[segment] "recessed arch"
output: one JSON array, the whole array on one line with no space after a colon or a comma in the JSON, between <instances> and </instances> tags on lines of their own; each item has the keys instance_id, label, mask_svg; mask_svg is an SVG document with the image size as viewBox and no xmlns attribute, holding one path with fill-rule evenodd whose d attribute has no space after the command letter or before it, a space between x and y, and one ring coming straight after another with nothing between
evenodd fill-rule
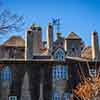
<instances>
[{"instance_id":1,"label":"recessed arch","mask_svg":"<svg viewBox=\"0 0 100 100\"><path fill-rule=\"evenodd\" d=\"M64 60L65 56L65 52L62 48L58 48L54 53L54 59L60 60Z\"/></svg>"}]
</instances>

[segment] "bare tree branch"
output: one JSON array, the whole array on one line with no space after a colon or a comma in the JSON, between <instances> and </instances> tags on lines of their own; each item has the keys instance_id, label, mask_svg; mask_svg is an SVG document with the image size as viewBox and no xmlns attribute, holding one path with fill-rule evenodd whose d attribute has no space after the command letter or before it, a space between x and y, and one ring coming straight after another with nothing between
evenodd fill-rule
<instances>
[{"instance_id":1,"label":"bare tree branch","mask_svg":"<svg viewBox=\"0 0 100 100\"><path fill-rule=\"evenodd\" d=\"M0 34L7 33L14 31L20 31L24 25L24 20L23 16L19 16L15 14L13 14L9 11L7 10L3 10L0 14Z\"/></svg>"}]
</instances>

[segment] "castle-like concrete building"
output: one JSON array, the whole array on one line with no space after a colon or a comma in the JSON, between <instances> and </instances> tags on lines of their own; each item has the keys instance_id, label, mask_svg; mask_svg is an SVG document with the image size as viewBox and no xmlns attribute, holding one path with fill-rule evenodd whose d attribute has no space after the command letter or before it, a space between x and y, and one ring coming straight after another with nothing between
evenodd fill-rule
<instances>
[{"instance_id":1,"label":"castle-like concrete building","mask_svg":"<svg viewBox=\"0 0 100 100\"><path fill-rule=\"evenodd\" d=\"M8 96L16 96L18 100L22 99L21 98L21 89L25 72L27 72L29 77L29 89L31 97L32 100L67 100L69 97L71 100L71 97L75 99L76 100L74 96L73 95L73 90L78 83L80 82L83 77L87 77L91 74L96 74L98 70L99 72L100 60L100 51L99 47L98 32L94 32L90 35L92 36L91 40L91 46L85 46L82 39L76 33L72 32L69 33L67 37L62 37L60 32L55 33L57 34L56 40L54 40L54 28L52 23L49 23L47 29L47 40L45 41L42 40L42 28L34 23L28 30L27 33L27 40L25 44L25 40L21 38L16 36L11 37L8 41L5 42L3 48L1 45L0 50L0 54L1 62L0 60L1 66L0 64L1 72L1 86L2 88L1 95L2 98L2 94L5 99L3 89L6 86L8 86L10 90L8 94L10 95ZM5 51L3 50L7 50L6 54L4 53ZM7 58L6 60L3 58ZM10 85L6 85L10 83ZM5 86L2 85L6 84Z\"/></svg>"}]
</instances>

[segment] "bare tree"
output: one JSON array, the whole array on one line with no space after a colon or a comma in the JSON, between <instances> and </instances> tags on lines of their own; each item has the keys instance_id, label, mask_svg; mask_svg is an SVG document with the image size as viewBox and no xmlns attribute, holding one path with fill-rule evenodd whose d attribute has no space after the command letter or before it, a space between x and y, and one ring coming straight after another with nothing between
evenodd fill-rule
<instances>
[{"instance_id":1,"label":"bare tree","mask_svg":"<svg viewBox=\"0 0 100 100\"><path fill-rule=\"evenodd\" d=\"M22 28L24 24L24 20L23 16L19 16L15 14L14 14L7 10L3 10L0 14L0 35L4 35L2 34L14 31L20 31Z\"/></svg>"}]
</instances>

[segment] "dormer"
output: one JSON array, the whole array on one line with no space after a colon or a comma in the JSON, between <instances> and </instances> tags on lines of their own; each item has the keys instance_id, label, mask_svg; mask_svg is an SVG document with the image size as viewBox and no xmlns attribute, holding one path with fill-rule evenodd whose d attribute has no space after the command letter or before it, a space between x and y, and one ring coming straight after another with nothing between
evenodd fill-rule
<instances>
[{"instance_id":1,"label":"dormer","mask_svg":"<svg viewBox=\"0 0 100 100\"><path fill-rule=\"evenodd\" d=\"M53 54L53 58L57 60L64 60L65 56L65 52L64 49L59 47L60 48L56 48L58 49L54 50Z\"/></svg>"}]
</instances>

